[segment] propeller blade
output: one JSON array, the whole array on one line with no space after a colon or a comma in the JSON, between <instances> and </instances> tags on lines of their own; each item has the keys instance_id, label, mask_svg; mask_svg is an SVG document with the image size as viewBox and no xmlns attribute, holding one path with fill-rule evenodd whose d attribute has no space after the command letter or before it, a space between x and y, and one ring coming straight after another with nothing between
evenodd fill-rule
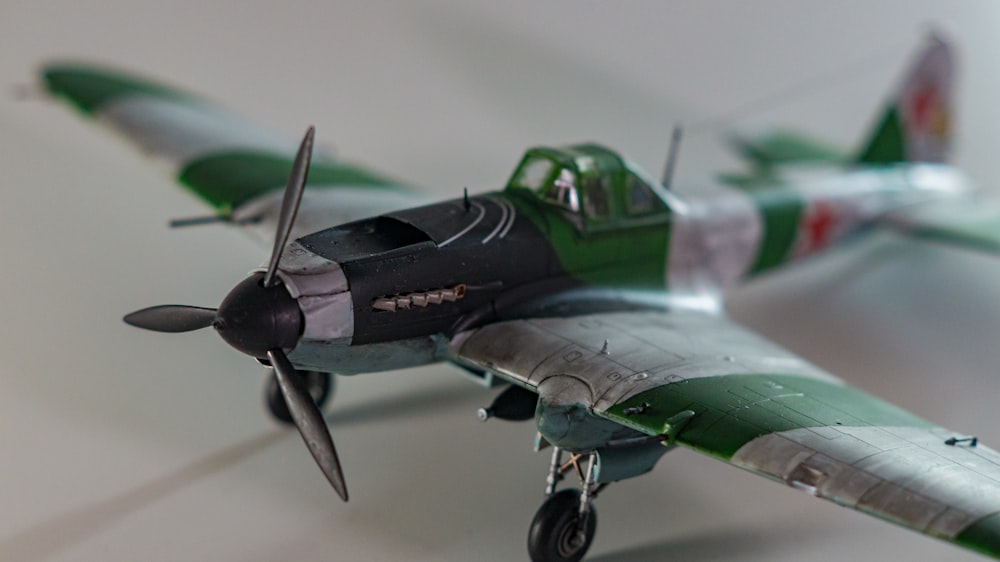
<instances>
[{"instance_id":1,"label":"propeller blade","mask_svg":"<svg viewBox=\"0 0 1000 562\"><path fill-rule=\"evenodd\" d=\"M268 267L263 282L264 287L272 287L282 252L286 244L295 220L308 174L312 151L315 127L309 126L297 153L285 190L275 237L275 241Z\"/></svg>"},{"instance_id":2,"label":"propeller blade","mask_svg":"<svg viewBox=\"0 0 1000 562\"><path fill-rule=\"evenodd\" d=\"M177 333L192 331L212 326L216 319L216 309L182 305L161 305L140 310L126 315L123 320L128 324L136 327L158 332Z\"/></svg>"},{"instance_id":3,"label":"propeller blade","mask_svg":"<svg viewBox=\"0 0 1000 562\"><path fill-rule=\"evenodd\" d=\"M272 349L267 352L281 391L294 421L308 448L324 474L343 501L348 501L348 493L335 447L327 426L319 410L284 352L280 349Z\"/></svg>"}]
</instances>

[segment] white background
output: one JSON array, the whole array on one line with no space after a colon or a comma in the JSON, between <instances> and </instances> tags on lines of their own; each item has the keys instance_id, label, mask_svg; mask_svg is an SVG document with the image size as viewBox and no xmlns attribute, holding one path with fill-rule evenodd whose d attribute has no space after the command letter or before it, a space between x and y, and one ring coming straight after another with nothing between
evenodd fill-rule
<instances>
[{"instance_id":1,"label":"white background","mask_svg":"<svg viewBox=\"0 0 1000 562\"><path fill-rule=\"evenodd\" d=\"M344 156L447 196L499 187L526 146L596 140L615 146L658 175L674 121L692 125L681 153L680 180L693 185L736 164L720 149L720 130L697 125L723 118L727 126L796 125L847 146L857 141L930 23L943 24L961 46L959 164L990 190L999 177L1000 5L988 2L677 2L369 3L107 2L99 9L80 2L5 1L0 7L0 358L0 560L507 560L524 558L527 526L542 497L547 455L531 453L532 424L477 423L473 411L493 398L446 366L342 379L329 416L353 499L341 505L293 431L276 428L259 406L264 372L207 331L174 336L144 333L121 324L121 314L167 301L212 306L268 253L237 232L216 226L167 231L166 219L201 214L204 208L117 140L50 102L14 100L14 84L30 83L37 63L54 58L83 58L141 71L207 95L294 137L313 122L321 140ZM996 259L881 236L739 292L729 302L734 317L855 384L947 426L1000 444L1000 268ZM952 560L977 558L954 547L820 501L686 450L667 455L652 474L610 487L596 503L601 523L589 560Z\"/></svg>"}]
</instances>

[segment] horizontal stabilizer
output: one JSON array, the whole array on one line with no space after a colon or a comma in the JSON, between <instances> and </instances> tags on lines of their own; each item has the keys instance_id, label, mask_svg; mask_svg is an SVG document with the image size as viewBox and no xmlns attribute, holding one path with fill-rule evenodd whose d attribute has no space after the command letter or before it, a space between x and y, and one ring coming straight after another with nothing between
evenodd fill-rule
<instances>
[{"instance_id":1,"label":"horizontal stabilizer","mask_svg":"<svg viewBox=\"0 0 1000 562\"><path fill-rule=\"evenodd\" d=\"M1000 202L986 197L971 197L967 198L929 203L910 207L891 212L883 217L880 222L908 235L980 251L992 254L1000 254Z\"/></svg>"},{"instance_id":2,"label":"horizontal stabilizer","mask_svg":"<svg viewBox=\"0 0 1000 562\"><path fill-rule=\"evenodd\" d=\"M786 130L776 130L756 135L733 134L728 140L736 152L748 161L759 167L766 167L790 164L805 164L838 163L846 160L846 153L824 142L794 131Z\"/></svg>"}]
</instances>

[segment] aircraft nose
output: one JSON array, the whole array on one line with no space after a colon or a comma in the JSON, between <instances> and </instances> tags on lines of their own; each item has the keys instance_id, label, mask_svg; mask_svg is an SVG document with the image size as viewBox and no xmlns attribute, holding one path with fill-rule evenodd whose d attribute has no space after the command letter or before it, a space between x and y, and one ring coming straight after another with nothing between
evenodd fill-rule
<instances>
[{"instance_id":1,"label":"aircraft nose","mask_svg":"<svg viewBox=\"0 0 1000 562\"><path fill-rule=\"evenodd\" d=\"M295 347L302 330L302 313L296 301L281 282L269 287L263 287L263 274L258 273L247 278L240 283L228 294L219 307L214 327L225 341L238 350L254 357L265 357L268 350Z\"/></svg>"}]
</instances>

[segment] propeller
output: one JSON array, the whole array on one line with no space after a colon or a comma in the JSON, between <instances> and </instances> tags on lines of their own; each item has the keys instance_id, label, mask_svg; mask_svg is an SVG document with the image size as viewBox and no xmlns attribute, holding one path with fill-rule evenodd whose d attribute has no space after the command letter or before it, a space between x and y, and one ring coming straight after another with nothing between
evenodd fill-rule
<instances>
[{"instance_id":1,"label":"propeller","mask_svg":"<svg viewBox=\"0 0 1000 562\"><path fill-rule=\"evenodd\" d=\"M311 158L314 136L314 127L310 126L307 130L297 154L285 189L272 253L263 283L265 288L273 286L275 276L281 257L294 223L307 179Z\"/></svg>"},{"instance_id":2,"label":"propeller","mask_svg":"<svg viewBox=\"0 0 1000 562\"><path fill-rule=\"evenodd\" d=\"M307 179L314 138L314 127L309 127L300 145L285 189L272 251L266 272L253 275L239 283L225 298L218 309L181 305L162 305L139 310L124 317L124 321L133 326L158 332L175 333L192 331L213 326L223 339L235 348L256 358L266 357L270 363L293 420L307 447L322 471L340 497L347 502L348 494L338 456L330 433L321 413L283 349L296 346L301 329L301 312L297 303L280 284L277 272L284 249L292 230Z\"/></svg>"},{"instance_id":3,"label":"propeller","mask_svg":"<svg viewBox=\"0 0 1000 562\"><path fill-rule=\"evenodd\" d=\"M179 333L192 331L208 327L215 323L217 315L216 309L182 305L160 305L137 311L125 316L123 321L132 326L158 332L173 333Z\"/></svg>"},{"instance_id":4,"label":"propeller","mask_svg":"<svg viewBox=\"0 0 1000 562\"><path fill-rule=\"evenodd\" d=\"M344 501L348 501L348 494L338 457L331 435L321 413L290 362L280 348L267 351L267 355L274 369L280 390L286 401L293 419L308 448L322 471L337 493Z\"/></svg>"}]
</instances>

